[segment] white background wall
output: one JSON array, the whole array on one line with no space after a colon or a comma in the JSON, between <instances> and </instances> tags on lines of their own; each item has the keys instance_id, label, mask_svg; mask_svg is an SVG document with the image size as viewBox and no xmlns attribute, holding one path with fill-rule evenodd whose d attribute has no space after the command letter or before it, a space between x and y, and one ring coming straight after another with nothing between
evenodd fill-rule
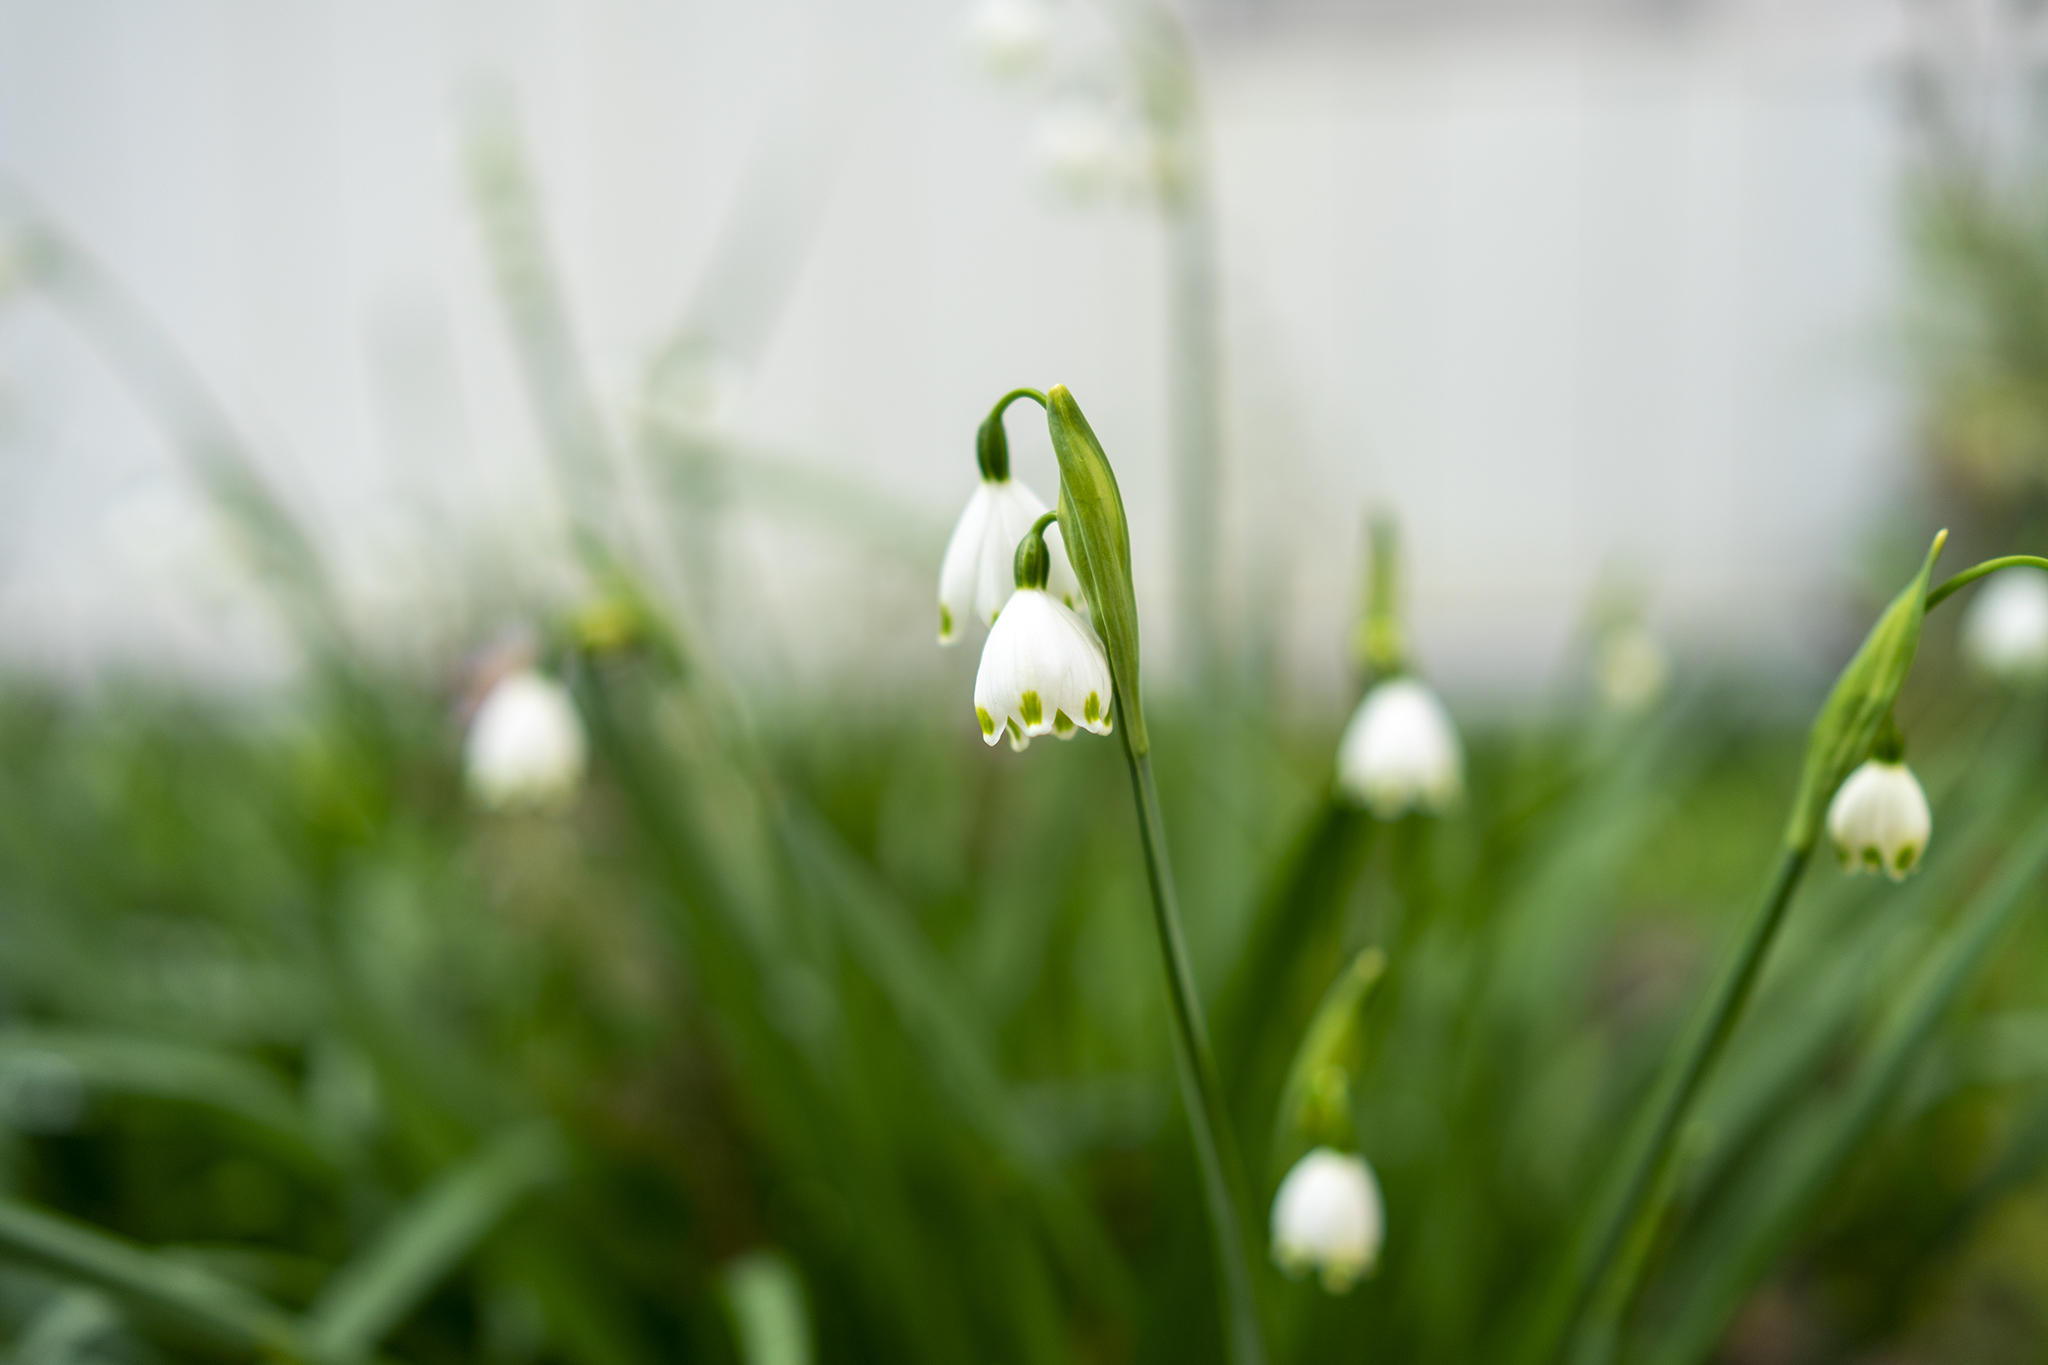
<instances>
[{"instance_id":1,"label":"white background wall","mask_svg":"<svg viewBox=\"0 0 2048 1365\"><path fill-rule=\"evenodd\" d=\"M1142 209L1062 207L1037 192L1025 162L1042 96L992 86L961 56L955 3L399 3L395 0L0 0L0 164L170 326L321 532L367 623L408 641L477 607L463 568L489 565L501 597L550 586L551 493L478 255L455 152L478 91L510 89L531 141L581 330L605 395L624 414L646 360L691 304L722 325L778 297L730 414L736 429L920 508L941 532L972 484L971 432L992 397L1014 384L1068 382L1111 449L1131 504L1154 660L1170 657L1159 245ZM1310 696L1337 691L1366 503L1398 507L1415 553L1412 596L1425 660L1466 691L1513 686L1551 667L1602 571L1629 568L1681 645L1795 660L1841 595L1856 534L1901 476L1900 403L1881 339L1900 271L1892 215L1899 131L1887 81L1897 42L1888 8L1810 3L1661 9L1657 23L1567 11L1520 22L1211 17L1199 26L1224 231L1232 573L1281 590L1234 604L1276 629L1289 675ZM0 659L19 665L161 664L231 677L274 659L269 633L168 452L59 317L33 301L0 316ZM929 582L814 529L750 520L723 549L771 606L722 623L745 669L840 670L855 658L912 679L972 671L967 652L932 661ZM704 273L755 146L801 144L789 287L705 291ZM1065 46L1115 70L1097 20L1073 3ZM1018 421L1018 467L1049 493L1050 455Z\"/></svg>"}]
</instances>

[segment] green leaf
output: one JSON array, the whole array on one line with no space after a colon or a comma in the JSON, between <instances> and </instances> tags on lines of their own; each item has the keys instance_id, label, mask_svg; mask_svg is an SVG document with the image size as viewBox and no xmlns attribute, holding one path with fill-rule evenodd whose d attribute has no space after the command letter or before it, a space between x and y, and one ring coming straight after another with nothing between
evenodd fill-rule
<instances>
[{"instance_id":1,"label":"green leaf","mask_svg":"<svg viewBox=\"0 0 2048 1365\"><path fill-rule=\"evenodd\" d=\"M1121 708L1126 746L1135 757L1150 751L1139 689L1139 630L1132 575L1128 523L1113 469L1081 410L1065 386L1056 384L1048 391L1047 424L1062 476L1058 506L1062 539L1087 597L1094 626L1105 643Z\"/></svg>"},{"instance_id":2,"label":"green leaf","mask_svg":"<svg viewBox=\"0 0 2048 1365\"><path fill-rule=\"evenodd\" d=\"M439 1177L398 1214L377 1239L337 1272L308 1311L308 1336L316 1352L332 1362L362 1361L525 1197L563 1177L568 1162L562 1141L551 1125L536 1123L503 1136L465 1164Z\"/></svg>"},{"instance_id":3,"label":"green leaf","mask_svg":"<svg viewBox=\"0 0 2048 1365\"><path fill-rule=\"evenodd\" d=\"M744 1365L810 1365L814 1356L805 1294L797 1271L785 1257L773 1252L756 1252L728 1263L721 1275L724 1298L730 1312Z\"/></svg>"}]
</instances>

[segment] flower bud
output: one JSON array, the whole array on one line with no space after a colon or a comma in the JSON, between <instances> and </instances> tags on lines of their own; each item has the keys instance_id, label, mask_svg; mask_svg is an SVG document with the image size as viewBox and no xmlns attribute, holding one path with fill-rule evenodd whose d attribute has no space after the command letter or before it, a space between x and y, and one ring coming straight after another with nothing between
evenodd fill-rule
<instances>
[{"instance_id":1,"label":"flower bud","mask_svg":"<svg viewBox=\"0 0 2048 1365\"><path fill-rule=\"evenodd\" d=\"M1846 870L1881 870L1894 881L1902 880L1920 861L1931 834L1931 810L1920 784L1905 763L1880 757L1867 760L1844 781L1831 802L1827 815L1827 829Z\"/></svg>"},{"instance_id":2,"label":"flower bud","mask_svg":"<svg viewBox=\"0 0 2048 1365\"><path fill-rule=\"evenodd\" d=\"M2037 686L2048 681L2048 571L2017 566L1995 574L1979 590L1962 624L1963 651L1970 664L1985 674L2011 686Z\"/></svg>"},{"instance_id":3,"label":"flower bud","mask_svg":"<svg viewBox=\"0 0 2048 1365\"><path fill-rule=\"evenodd\" d=\"M533 671L518 671L503 678L492 687L472 718L465 744L465 762L468 785L479 803L491 809L550 806L565 802L579 786L587 760L584 728L565 687Z\"/></svg>"},{"instance_id":4,"label":"flower bud","mask_svg":"<svg viewBox=\"0 0 2048 1365\"><path fill-rule=\"evenodd\" d=\"M1328 1293L1346 1293L1375 1267L1384 1236L1384 1212L1381 1194L1371 1168L1360 1156L1342 1154L1328 1147L1317 1147L1301 1158L1287 1174L1276 1193L1271 1214L1271 1254L1275 1263L1292 1278L1315 1270Z\"/></svg>"},{"instance_id":5,"label":"flower bud","mask_svg":"<svg viewBox=\"0 0 2048 1365\"><path fill-rule=\"evenodd\" d=\"M1060 468L1059 526L1090 611L1090 619L1107 652L1117 697L1122 706L1125 743L1132 756L1142 756L1150 749L1139 688L1139 640L1128 525L1115 475L1098 439L1066 386L1055 384L1047 393L1048 430Z\"/></svg>"},{"instance_id":6,"label":"flower bud","mask_svg":"<svg viewBox=\"0 0 2048 1365\"><path fill-rule=\"evenodd\" d=\"M1462 795L1462 751L1454 724L1433 691L1417 679L1405 675L1377 684L1366 695L1343 733L1338 752L1336 786L1341 793L1383 819L1394 819L1412 808L1428 813L1441 813L1455 806Z\"/></svg>"}]
</instances>

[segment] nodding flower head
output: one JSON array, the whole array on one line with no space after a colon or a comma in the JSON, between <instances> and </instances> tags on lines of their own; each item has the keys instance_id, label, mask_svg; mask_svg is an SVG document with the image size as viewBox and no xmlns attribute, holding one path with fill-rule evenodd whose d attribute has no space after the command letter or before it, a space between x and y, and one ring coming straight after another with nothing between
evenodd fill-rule
<instances>
[{"instance_id":1,"label":"nodding flower head","mask_svg":"<svg viewBox=\"0 0 2048 1365\"><path fill-rule=\"evenodd\" d=\"M1041 73L1049 64L1052 54L1053 27L1044 0L976 0L964 17L962 39L971 57L990 79L1001 82L1020 81Z\"/></svg>"},{"instance_id":2,"label":"nodding flower head","mask_svg":"<svg viewBox=\"0 0 2048 1365\"><path fill-rule=\"evenodd\" d=\"M1433 691L1417 679L1403 675L1378 683L1368 692L1346 728L1339 747L1336 780L1339 791L1383 819L1393 819L1411 809L1440 814L1456 805L1463 790L1462 751L1454 724Z\"/></svg>"},{"instance_id":3,"label":"nodding flower head","mask_svg":"<svg viewBox=\"0 0 2048 1365\"><path fill-rule=\"evenodd\" d=\"M1105 647L1096 632L1069 608L1046 594L1050 557L1046 533L1056 518L1047 513L1029 528L1014 557L1014 594L994 625L985 644L974 688L976 715L986 742L993 745L999 734L1007 734L1014 750L1026 747L1030 737L1050 732L1066 740L1082 728L1105 736L1111 731L1112 675Z\"/></svg>"},{"instance_id":4,"label":"nodding flower head","mask_svg":"<svg viewBox=\"0 0 2048 1365\"><path fill-rule=\"evenodd\" d=\"M1904 762L1880 757L1867 760L1842 783L1827 811L1827 829L1846 870L1881 870L1894 881L1901 880L1921 861L1931 834L1931 810L1919 782Z\"/></svg>"},{"instance_id":5,"label":"nodding flower head","mask_svg":"<svg viewBox=\"0 0 2048 1365\"><path fill-rule=\"evenodd\" d=\"M973 691L976 715L986 742L993 745L999 735L1007 734L1014 749L1024 749L1031 737L1051 732L1066 740L1081 728L1103 736L1111 733L1112 682L1106 653L1094 630L1074 612L1040 588L1019 588L992 628L984 647Z\"/></svg>"},{"instance_id":6,"label":"nodding flower head","mask_svg":"<svg viewBox=\"0 0 2048 1365\"><path fill-rule=\"evenodd\" d=\"M1382 1196L1370 1166L1360 1156L1342 1154L1328 1147L1318 1147L1303 1156L1287 1174L1276 1193L1271 1214L1271 1255L1276 1264L1292 1278L1315 1271L1325 1289L1332 1293L1345 1293L1375 1268L1385 1233Z\"/></svg>"},{"instance_id":7,"label":"nodding flower head","mask_svg":"<svg viewBox=\"0 0 2048 1365\"><path fill-rule=\"evenodd\" d=\"M939 623L938 640L942 645L955 643L968 616L978 617L986 626L994 623L1014 592L1013 560L1021 541L1048 508L1028 487L1006 476L999 478L984 478L973 493L950 538L942 561L938 589ZM1070 609L1082 605L1081 587L1055 527L1047 532L1046 543L1051 559L1047 591Z\"/></svg>"},{"instance_id":8,"label":"nodding flower head","mask_svg":"<svg viewBox=\"0 0 2048 1365\"><path fill-rule=\"evenodd\" d=\"M1614 711L1630 716L1649 710L1666 695L1671 681L1670 657L1654 633L1639 623L1629 623L1605 632L1596 645L1595 675L1601 702Z\"/></svg>"},{"instance_id":9,"label":"nodding flower head","mask_svg":"<svg viewBox=\"0 0 2048 1365\"><path fill-rule=\"evenodd\" d=\"M465 744L466 775L471 792L482 805L494 809L558 805L574 794L587 764L584 728L565 687L529 669L508 674L493 686L471 720Z\"/></svg>"},{"instance_id":10,"label":"nodding flower head","mask_svg":"<svg viewBox=\"0 0 2048 1365\"><path fill-rule=\"evenodd\" d=\"M1963 650L1970 663L1985 674L2013 686L2037 686L2048 681L2048 571L2022 567L2005 569L1982 586L1962 625Z\"/></svg>"}]
</instances>

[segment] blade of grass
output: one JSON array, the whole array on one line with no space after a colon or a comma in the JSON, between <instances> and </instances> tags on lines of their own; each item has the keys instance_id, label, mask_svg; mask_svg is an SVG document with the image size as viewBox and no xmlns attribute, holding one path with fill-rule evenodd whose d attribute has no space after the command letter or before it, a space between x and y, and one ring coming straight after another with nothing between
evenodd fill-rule
<instances>
[{"instance_id":1,"label":"blade of grass","mask_svg":"<svg viewBox=\"0 0 2048 1365\"><path fill-rule=\"evenodd\" d=\"M121 1328L121 1317L105 1295L89 1289L67 1288L59 1290L25 1325L11 1352L12 1365L70 1365L82 1359L96 1343Z\"/></svg>"},{"instance_id":2,"label":"blade of grass","mask_svg":"<svg viewBox=\"0 0 2048 1365\"><path fill-rule=\"evenodd\" d=\"M567 1157L560 1137L549 1124L534 1124L503 1135L466 1164L441 1176L406 1206L370 1245L338 1270L307 1312L307 1335L316 1353L326 1360L343 1363L361 1361L524 1199L566 1175Z\"/></svg>"},{"instance_id":3,"label":"blade of grass","mask_svg":"<svg viewBox=\"0 0 2048 1365\"><path fill-rule=\"evenodd\" d=\"M266 1301L194 1267L147 1250L82 1223L0 1196L0 1255L100 1289L173 1336L200 1339L218 1352L242 1358L279 1358L292 1361L317 1360L297 1321Z\"/></svg>"}]
</instances>

